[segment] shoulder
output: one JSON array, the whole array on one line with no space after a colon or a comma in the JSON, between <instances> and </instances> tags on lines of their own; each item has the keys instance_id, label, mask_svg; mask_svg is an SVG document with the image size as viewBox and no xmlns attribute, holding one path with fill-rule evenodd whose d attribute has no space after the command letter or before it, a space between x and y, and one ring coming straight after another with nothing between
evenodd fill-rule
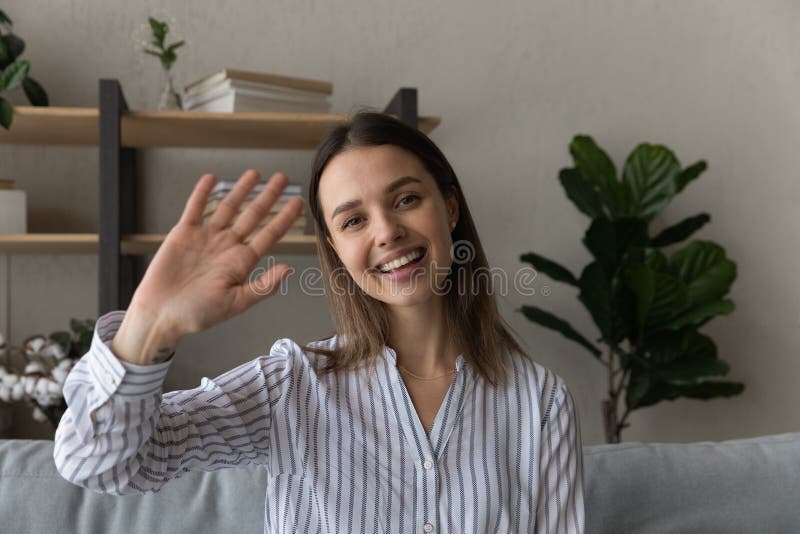
<instances>
[{"instance_id":1,"label":"shoulder","mask_svg":"<svg viewBox=\"0 0 800 534\"><path fill-rule=\"evenodd\" d=\"M511 357L513 374L516 380L521 383L519 387L526 387L535 393L540 409L543 426L547 422L554 411L564 407L571 411L574 403L568 385L562 377L548 368L536 362L524 355L513 352Z\"/></svg>"}]
</instances>

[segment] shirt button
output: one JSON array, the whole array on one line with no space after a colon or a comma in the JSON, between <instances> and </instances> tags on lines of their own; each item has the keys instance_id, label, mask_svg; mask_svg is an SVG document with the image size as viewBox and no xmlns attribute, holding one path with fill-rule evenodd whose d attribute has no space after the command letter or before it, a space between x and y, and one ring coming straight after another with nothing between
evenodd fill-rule
<instances>
[{"instance_id":1,"label":"shirt button","mask_svg":"<svg viewBox=\"0 0 800 534\"><path fill-rule=\"evenodd\" d=\"M423 530L428 533L432 532L434 529L433 525L429 523L425 523L423 527Z\"/></svg>"},{"instance_id":2,"label":"shirt button","mask_svg":"<svg viewBox=\"0 0 800 534\"><path fill-rule=\"evenodd\" d=\"M430 469L434 466L433 465L432 461L428 459L429 460L425 460L424 465L423 463L425 469Z\"/></svg>"},{"instance_id":3,"label":"shirt button","mask_svg":"<svg viewBox=\"0 0 800 534\"><path fill-rule=\"evenodd\" d=\"M114 385L115 385L115 380L113 375L109 372L107 372L106 375L106 379L109 384Z\"/></svg>"}]
</instances>

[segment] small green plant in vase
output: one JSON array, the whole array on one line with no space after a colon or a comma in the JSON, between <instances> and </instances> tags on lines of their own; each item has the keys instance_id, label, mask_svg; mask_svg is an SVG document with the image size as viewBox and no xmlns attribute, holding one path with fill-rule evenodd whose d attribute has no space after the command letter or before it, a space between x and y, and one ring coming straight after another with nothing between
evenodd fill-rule
<instances>
[{"instance_id":1,"label":"small green plant in vase","mask_svg":"<svg viewBox=\"0 0 800 534\"><path fill-rule=\"evenodd\" d=\"M158 109L182 109L182 104L180 94L174 89L172 70L174 64L177 58L176 50L186 43L182 40L166 46L166 37L170 30L167 22L158 20L149 16L149 23L152 33L152 41L144 48L144 52L158 58L163 69L166 79L166 84L160 98Z\"/></svg>"},{"instance_id":2,"label":"small green plant in vase","mask_svg":"<svg viewBox=\"0 0 800 534\"><path fill-rule=\"evenodd\" d=\"M628 156L620 179L610 158L589 136L576 135L569 146L574 166L560 170L559 179L568 197L591 222L582 240L593 258L577 277L565 267L532 251L519 258L550 278L578 288L580 300L601 333L594 343L574 329L568 322L536 306L522 306L519 310L528 320L559 332L585 349L608 370L608 397L601 403L606 439L610 443L618 442L632 412L666 400L680 398L707 399L737 395L743 391L744 384L715 379L728 373L730 366L718 357L716 344L699 330L717 315L732 313L735 304L726 296L736 276L736 266L716 242L696 239L669 255L665 248L684 241L711 220L706 212L688 218L651 236L650 223L685 187L707 169L703 160L683 169L675 155L665 146L641 143Z\"/></svg>"}]
</instances>

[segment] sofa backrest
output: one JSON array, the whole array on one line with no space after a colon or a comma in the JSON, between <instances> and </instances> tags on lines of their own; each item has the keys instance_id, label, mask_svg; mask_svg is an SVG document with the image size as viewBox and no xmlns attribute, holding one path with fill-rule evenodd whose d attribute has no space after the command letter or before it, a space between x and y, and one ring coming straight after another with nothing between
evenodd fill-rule
<instances>
[{"instance_id":1,"label":"sofa backrest","mask_svg":"<svg viewBox=\"0 0 800 534\"><path fill-rule=\"evenodd\" d=\"M785 534L800 533L800 432L732 441L679 444L656 444L628 443L587 447L584 451L588 533L698 534L731 533Z\"/></svg>"},{"instance_id":2,"label":"sofa backrest","mask_svg":"<svg viewBox=\"0 0 800 534\"><path fill-rule=\"evenodd\" d=\"M588 534L745 533L800 533L800 433L714 443L668 444L627 443L584 447L584 457ZM52 440L0 440L0 532L56 532L87 533L105 532L191 534L231 533L240 534L262 532L267 478L264 469L250 467L184 474L157 493L118 497L94 493L66 482L54 468Z\"/></svg>"}]
</instances>

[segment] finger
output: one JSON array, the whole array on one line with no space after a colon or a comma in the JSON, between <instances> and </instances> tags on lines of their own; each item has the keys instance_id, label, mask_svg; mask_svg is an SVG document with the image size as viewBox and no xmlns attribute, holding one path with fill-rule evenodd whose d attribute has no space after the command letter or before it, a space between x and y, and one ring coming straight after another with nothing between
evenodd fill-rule
<instances>
[{"instance_id":1,"label":"finger","mask_svg":"<svg viewBox=\"0 0 800 534\"><path fill-rule=\"evenodd\" d=\"M238 311L241 312L257 303L273 295L280 288L282 281L295 271L293 268L285 264L277 264L256 279L245 285L239 287L240 294L238 300L241 307Z\"/></svg>"},{"instance_id":2,"label":"finger","mask_svg":"<svg viewBox=\"0 0 800 534\"><path fill-rule=\"evenodd\" d=\"M299 217L303 209L303 199L298 197L290 199L284 207L267 223L263 229L253 235L249 242L249 246L252 248L259 258L264 256L274 243L278 242L285 234L291 226L294 221Z\"/></svg>"},{"instance_id":3,"label":"finger","mask_svg":"<svg viewBox=\"0 0 800 534\"><path fill-rule=\"evenodd\" d=\"M260 174L256 171L251 169L245 172L237 181L233 188L222 200L207 223L222 228L227 227L237 214L241 204L246 198L252 189L260 179Z\"/></svg>"},{"instance_id":4,"label":"finger","mask_svg":"<svg viewBox=\"0 0 800 534\"><path fill-rule=\"evenodd\" d=\"M217 178L212 174L205 174L197 182L187 202L179 222L180 224L201 225L203 213L207 202L209 193L213 188Z\"/></svg>"},{"instance_id":5,"label":"finger","mask_svg":"<svg viewBox=\"0 0 800 534\"><path fill-rule=\"evenodd\" d=\"M232 230L237 234L243 236L249 236L253 231L270 213L274 205L280 198L288 182L288 180L283 173L275 173L267 184L264 189L247 207L239 216L234 223Z\"/></svg>"}]
</instances>

